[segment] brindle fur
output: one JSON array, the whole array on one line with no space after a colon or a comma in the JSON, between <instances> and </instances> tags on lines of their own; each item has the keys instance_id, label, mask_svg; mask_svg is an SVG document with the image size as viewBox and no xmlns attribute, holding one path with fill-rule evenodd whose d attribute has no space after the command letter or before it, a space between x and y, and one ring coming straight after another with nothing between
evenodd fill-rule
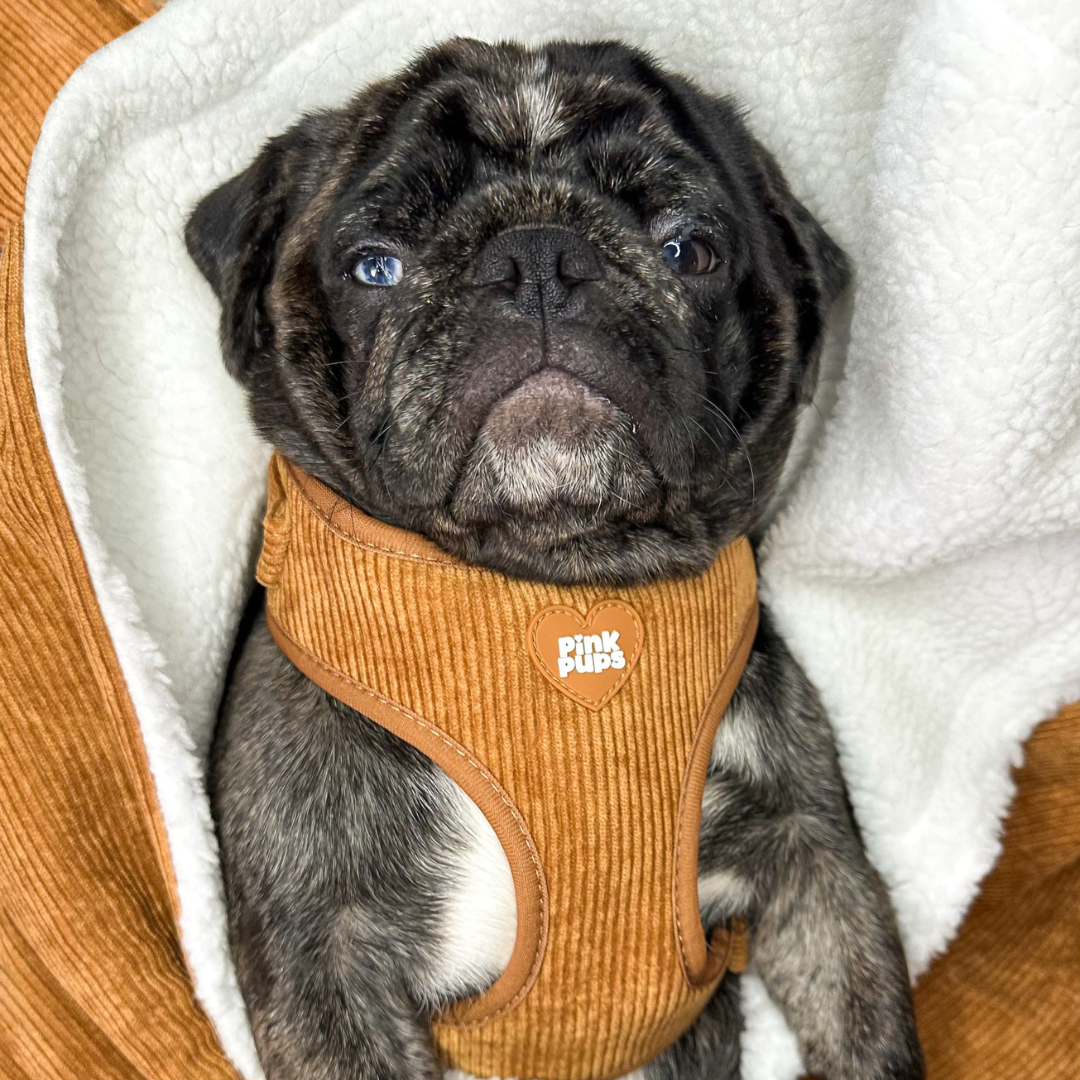
<instances>
[{"instance_id":1,"label":"brindle fur","mask_svg":"<svg viewBox=\"0 0 1080 1080\"><path fill-rule=\"evenodd\" d=\"M527 578L617 583L700 572L730 538L755 531L775 491L800 408L813 388L825 314L848 280L846 258L790 193L772 157L751 137L738 109L618 43L552 44L537 50L454 39L335 111L314 114L268 144L252 165L199 204L187 228L188 249L222 301L222 345L229 371L246 387L256 428L298 463L373 516L425 534L464 559ZM462 834L449 782L427 759L308 682L276 649L258 611L227 689L210 771L237 971L269 1080L410 1080L439 1074L426 1028L433 1011L482 984L449 988L435 973L443 908L454 885ZM751 918L753 964L796 1032L808 1068L833 1080L912 1080L923 1075L904 960L886 892L863 853L819 699L764 615L753 653L719 734L704 799L700 867L707 926L739 913ZM728 976L695 1027L645 1071L657 1080L738 1076L738 978ZM716 273L679 279L659 257L664 239L691 228L708 237L722 259ZM408 273L393 289L361 287L348 275L360 251L373 245L402 254Z\"/></svg>"}]
</instances>

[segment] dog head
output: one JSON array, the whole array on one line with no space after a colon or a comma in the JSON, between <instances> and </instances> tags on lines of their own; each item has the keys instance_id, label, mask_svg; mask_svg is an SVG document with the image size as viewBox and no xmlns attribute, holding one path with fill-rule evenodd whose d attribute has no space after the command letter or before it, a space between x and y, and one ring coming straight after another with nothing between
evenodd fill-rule
<instances>
[{"instance_id":1,"label":"dog head","mask_svg":"<svg viewBox=\"0 0 1080 1080\"><path fill-rule=\"evenodd\" d=\"M734 105L662 70L644 54L616 43L555 43L537 50L456 39L427 52L397 76L372 85L342 109L312 115L266 145L251 167L203 199L187 224L187 247L222 303L221 339L228 369L247 389L256 428L291 458L372 516L422 533L468 561L535 579L565 582L643 580L704 570L722 544L751 530L775 491L799 409L812 391L826 310L848 280L845 257L791 194L773 159L752 137Z\"/></svg>"}]
</instances>

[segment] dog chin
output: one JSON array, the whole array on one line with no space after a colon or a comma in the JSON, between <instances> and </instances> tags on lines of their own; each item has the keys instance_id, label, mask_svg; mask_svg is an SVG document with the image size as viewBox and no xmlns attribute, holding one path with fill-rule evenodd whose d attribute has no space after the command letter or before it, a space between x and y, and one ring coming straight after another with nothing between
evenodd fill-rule
<instances>
[{"instance_id":1,"label":"dog chin","mask_svg":"<svg viewBox=\"0 0 1080 1080\"><path fill-rule=\"evenodd\" d=\"M450 509L457 521L506 522L508 518L543 519L546 532L579 533L583 527L594 530L598 522L615 517L644 523L657 515L661 501L660 482L648 461L632 420L603 394L562 370L548 368L526 379L494 405L480 429L459 476Z\"/></svg>"}]
</instances>

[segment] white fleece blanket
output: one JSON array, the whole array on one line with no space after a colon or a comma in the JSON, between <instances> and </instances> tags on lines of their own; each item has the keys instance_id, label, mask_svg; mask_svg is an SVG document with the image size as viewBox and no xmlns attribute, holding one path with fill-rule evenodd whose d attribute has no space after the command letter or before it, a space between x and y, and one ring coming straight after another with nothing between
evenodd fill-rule
<instances>
[{"instance_id":1,"label":"white fleece blanket","mask_svg":"<svg viewBox=\"0 0 1080 1080\"><path fill-rule=\"evenodd\" d=\"M390 72L419 47L451 33L522 38L617 36L642 45L714 89L736 92L802 197L853 257L859 272L843 377L835 363L818 400L830 423L808 432L801 474L764 547L763 589L830 709L869 852L889 882L915 972L947 944L994 858L1022 742L1037 722L1080 693L1080 7L1072 0L481 0L456 5L420 0L172 0L160 15L87 60L56 99L35 154L26 201L25 311L30 364L45 433L140 720L177 870L183 938L199 997L243 1076L260 1076L228 954L217 860L203 784L206 750L238 615L250 581L267 457L218 358L216 302L182 249L181 224L198 197L248 163L261 141L312 107L339 103L364 82ZM746 1080L790 1080L799 1068L793 1045L759 983L747 979Z\"/></svg>"}]
</instances>

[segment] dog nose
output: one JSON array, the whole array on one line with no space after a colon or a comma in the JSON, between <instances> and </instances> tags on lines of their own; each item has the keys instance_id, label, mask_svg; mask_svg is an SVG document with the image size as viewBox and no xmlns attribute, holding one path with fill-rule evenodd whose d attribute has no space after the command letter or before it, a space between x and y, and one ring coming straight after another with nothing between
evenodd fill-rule
<instances>
[{"instance_id":1,"label":"dog nose","mask_svg":"<svg viewBox=\"0 0 1080 1080\"><path fill-rule=\"evenodd\" d=\"M583 282L599 280L603 276L599 253L589 241L571 230L557 227L542 227L511 230L498 235L485 246L477 259L475 273L478 284L503 286L512 294L521 313L536 318L570 314L581 304L575 301L575 287Z\"/></svg>"}]
</instances>

